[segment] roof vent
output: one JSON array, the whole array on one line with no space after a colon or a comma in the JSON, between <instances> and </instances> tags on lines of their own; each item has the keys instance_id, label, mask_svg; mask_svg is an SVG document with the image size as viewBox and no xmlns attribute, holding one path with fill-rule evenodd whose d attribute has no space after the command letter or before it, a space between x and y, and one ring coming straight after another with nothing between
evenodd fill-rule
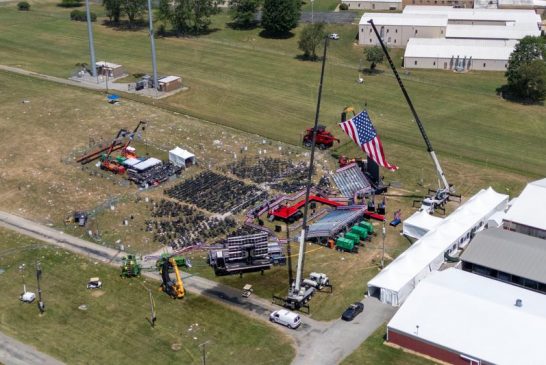
<instances>
[{"instance_id":1,"label":"roof vent","mask_svg":"<svg viewBox=\"0 0 546 365\"><path fill-rule=\"evenodd\" d=\"M522 301L521 299L517 299L515 305L515 306L520 307L522 307Z\"/></svg>"}]
</instances>

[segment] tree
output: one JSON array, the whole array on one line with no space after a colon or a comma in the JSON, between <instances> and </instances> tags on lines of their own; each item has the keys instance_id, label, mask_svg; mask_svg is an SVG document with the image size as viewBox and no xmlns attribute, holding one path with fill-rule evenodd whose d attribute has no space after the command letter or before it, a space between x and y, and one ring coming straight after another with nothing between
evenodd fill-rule
<instances>
[{"instance_id":1,"label":"tree","mask_svg":"<svg viewBox=\"0 0 546 365\"><path fill-rule=\"evenodd\" d=\"M508 86L509 86L509 90L519 97L534 102L540 102L546 100L546 62L540 59L536 59L529 62L521 64L512 74Z\"/></svg>"},{"instance_id":2,"label":"tree","mask_svg":"<svg viewBox=\"0 0 546 365\"><path fill-rule=\"evenodd\" d=\"M265 0L262 12L262 17L261 22L262 26L267 33L275 35L284 35L297 26L300 15L300 11L301 4L300 0Z\"/></svg>"},{"instance_id":3,"label":"tree","mask_svg":"<svg viewBox=\"0 0 546 365\"><path fill-rule=\"evenodd\" d=\"M384 54L382 48L379 46L373 46L364 49L364 53L368 62L370 62L370 70L372 73L375 69L377 64L382 63L384 59Z\"/></svg>"},{"instance_id":4,"label":"tree","mask_svg":"<svg viewBox=\"0 0 546 365\"><path fill-rule=\"evenodd\" d=\"M81 1L77 0L62 0L59 6L67 8L74 7L78 7L82 6L82 5Z\"/></svg>"},{"instance_id":5,"label":"tree","mask_svg":"<svg viewBox=\"0 0 546 365\"><path fill-rule=\"evenodd\" d=\"M304 57L313 61L317 60L316 50L318 46L319 47L326 36L325 27L324 23L317 23L313 24L309 24L304 27L300 35L300 38L298 44L298 48L304 52Z\"/></svg>"},{"instance_id":6,"label":"tree","mask_svg":"<svg viewBox=\"0 0 546 365\"><path fill-rule=\"evenodd\" d=\"M121 13L125 14L128 18L129 24L131 26L137 18L141 16L145 11L147 7L147 0L120 0L120 5Z\"/></svg>"},{"instance_id":7,"label":"tree","mask_svg":"<svg viewBox=\"0 0 546 365\"><path fill-rule=\"evenodd\" d=\"M531 101L541 101L545 100L546 88L546 43L545 38L528 36L522 39L516 46L509 59L508 67L505 75L507 78L507 89L516 96Z\"/></svg>"},{"instance_id":8,"label":"tree","mask_svg":"<svg viewBox=\"0 0 546 365\"><path fill-rule=\"evenodd\" d=\"M17 4L17 6L18 10L23 11L29 11L30 9L30 4L26 1L22 1Z\"/></svg>"},{"instance_id":9,"label":"tree","mask_svg":"<svg viewBox=\"0 0 546 365\"><path fill-rule=\"evenodd\" d=\"M244 28L249 28L256 24L256 15L259 7L261 3L261 0L231 0L229 4L230 13L234 23L237 27Z\"/></svg>"},{"instance_id":10,"label":"tree","mask_svg":"<svg viewBox=\"0 0 546 365\"><path fill-rule=\"evenodd\" d=\"M110 22L119 23L122 11L121 6L121 0L103 0L103 5L106 11L106 15L108 16Z\"/></svg>"},{"instance_id":11,"label":"tree","mask_svg":"<svg viewBox=\"0 0 546 365\"><path fill-rule=\"evenodd\" d=\"M161 0L159 8L159 19L166 23L169 22L177 33L198 33L206 31L211 22L210 16L217 13L219 0L175 0L171 1Z\"/></svg>"}]
</instances>

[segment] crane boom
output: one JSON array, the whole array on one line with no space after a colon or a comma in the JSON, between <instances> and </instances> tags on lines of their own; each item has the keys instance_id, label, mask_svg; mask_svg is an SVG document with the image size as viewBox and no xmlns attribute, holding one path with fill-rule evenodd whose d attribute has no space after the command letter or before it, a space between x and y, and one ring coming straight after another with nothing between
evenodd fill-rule
<instances>
[{"instance_id":1,"label":"crane boom","mask_svg":"<svg viewBox=\"0 0 546 365\"><path fill-rule=\"evenodd\" d=\"M320 80L313 131L313 135L310 156L310 160L307 178L305 200L302 227L302 231L300 236L298 260L297 265L296 272L295 291L299 291L301 287L302 275L304 266L305 252L305 243L307 231L308 208L313 171L314 157L319 118L320 109L324 75L328 42L328 37L325 38Z\"/></svg>"},{"instance_id":2,"label":"crane boom","mask_svg":"<svg viewBox=\"0 0 546 365\"><path fill-rule=\"evenodd\" d=\"M423 125L404 86L402 81L383 41L372 19L368 20L378 40L392 70L410 109L417 124L420 132L425 142L428 151L433 161L439 180L443 185L446 192L450 192L451 188L447 181L443 170L437 158L430 141L426 133Z\"/></svg>"},{"instance_id":3,"label":"crane boom","mask_svg":"<svg viewBox=\"0 0 546 365\"><path fill-rule=\"evenodd\" d=\"M174 286L177 299L178 298L183 298L185 295L185 291L181 277L178 267L174 258L172 256L169 260L174 270L176 278L176 282Z\"/></svg>"}]
</instances>

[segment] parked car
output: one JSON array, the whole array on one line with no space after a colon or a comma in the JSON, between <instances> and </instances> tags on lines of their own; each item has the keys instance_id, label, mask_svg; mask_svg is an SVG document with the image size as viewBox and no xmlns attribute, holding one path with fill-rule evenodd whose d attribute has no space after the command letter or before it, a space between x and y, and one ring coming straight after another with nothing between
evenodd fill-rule
<instances>
[{"instance_id":1,"label":"parked car","mask_svg":"<svg viewBox=\"0 0 546 365\"><path fill-rule=\"evenodd\" d=\"M299 315L290 311L283 309L276 311L272 312L269 317L270 321L284 325L292 329L295 329L301 325L301 319Z\"/></svg>"},{"instance_id":2,"label":"parked car","mask_svg":"<svg viewBox=\"0 0 546 365\"><path fill-rule=\"evenodd\" d=\"M355 302L355 303L350 305L343 313L341 318L346 321L352 321L356 316L362 312L364 308L364 304L363 304L359 302Z\"/></svg>"},{"instance_id":3,"label":"parked car","mask_svg":"<svg viewBox=\"0 0 546 365\"><path fill-rule=\"evenodd\" d=\"M340 38L340 36L336 33L331 33L329 36L330 39L335 40L339 40Z\"/></svg>"}]
</instances>

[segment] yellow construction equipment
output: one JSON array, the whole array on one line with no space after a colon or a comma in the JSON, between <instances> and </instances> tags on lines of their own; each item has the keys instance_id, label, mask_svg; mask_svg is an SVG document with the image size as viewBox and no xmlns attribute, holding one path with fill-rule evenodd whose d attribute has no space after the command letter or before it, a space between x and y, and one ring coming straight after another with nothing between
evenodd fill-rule
<instances>
[{"instance_id":1,"label":"yellow construction equipment","mask_svg":"<svg viewBox=\"0 0 546 365\"><path fill-rule=\"evenodd\" d=\"M160 270L162 279L161 291L162 290L169 295L174 299L180 299L185 297L185 291L179 270L175 260L172 256L169 260L164 260ZM169 273L169 268L172 267L176 277L176 281L171 280Z\"/></svg>"}]
</instances>

